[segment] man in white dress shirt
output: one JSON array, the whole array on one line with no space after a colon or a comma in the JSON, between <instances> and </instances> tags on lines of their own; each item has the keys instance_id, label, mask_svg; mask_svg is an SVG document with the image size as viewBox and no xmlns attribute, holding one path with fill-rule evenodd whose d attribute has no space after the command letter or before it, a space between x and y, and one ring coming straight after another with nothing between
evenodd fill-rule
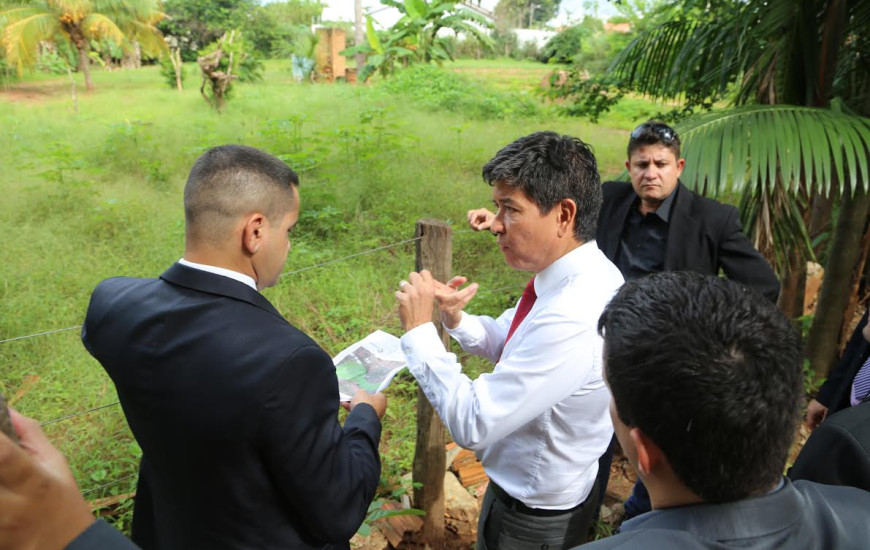
<instances>
[{"instance_id":1,"label":"man in white dress shirt","mask_svg":"<svg viewBox=\"0 0 870 550\"><path fill-rule=\"evenodd\" d=\"M610 396L602 378L602 340L596 331L598 316L623 281L620 271L601 253L594 240L602 190L594 154L583 141L551 132L539 132L519 139L504 148L483 167L483 179L493 187L493 200L498 210L491 228L510 267L535 274L517 306L497 317L475 316L462 311L477 291L476 283L460 288L467 280L457 276L445 284L432 279L430 272L411 273L396 294L405 335L401 338L410 369L459 446L476 451L490 479L478 526L478 550L557 550L585 543L594 512L598 460L614 434L608 414ZM496 362L493 372L472 380L463 374L454 354L445 351L432 322L433 303L437 301L442 322L463 349Z\"/></svg>"}]
</instances>

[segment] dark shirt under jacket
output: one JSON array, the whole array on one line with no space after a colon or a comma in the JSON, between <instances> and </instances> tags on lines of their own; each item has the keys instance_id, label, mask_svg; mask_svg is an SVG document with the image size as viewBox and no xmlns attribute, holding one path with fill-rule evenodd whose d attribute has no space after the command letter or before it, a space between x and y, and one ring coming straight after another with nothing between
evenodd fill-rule
<instances>
[{"instance_id":1,"label":"dark shirt under jacket","mask_svg":"<svg viewBox=\"0 0 870 550\"><path fill-rule=\"evenodd\" d=\"M828 486L805 481L792 482L786 481L781 489L762 497L721 504L699 504L651 511L623 523L621 533L583 546L582 550L611 549L665 550L696 549L721 550L731 548L746 550L790 549L795 550L835 549L840 550L865 550L870 540L870 522L866 519L870 508L870 493L851 487Z\"/></svg>"},{"instance_id":2,"label":"dark shirt under jacket","mask_svg":"<svg viewBox=\"0 0 870 550\"><path fill-rule=\"evenodd\" d=\"M775 302L779 292L779 283L771 267L742 232L737 208L701 196L679 183L669 212L667 240L663 271L687 271L718 276L720 268L728 278L754 289ZM603 198L596 236L596 242L605 255L618 266L618 253L629 212L636 207L637 196L630 182L611 181L602 184Z\"/></svg>"},{"instance_id":3,"label":"dark shirt under jacket","mask_svg":"<svg viewBox=\"0 0 870 550\"><path fill-rule=\"evenodd\" d=\"M640 201L639 196L630 210L626 220L625 228L621 236L616 265L627 281L634 280L650 274L664 271L664 262L667 246L671 205L677 192L677 188L664 200L656 211L644 215L639 211Z\"/></svg>"}]
</instances>

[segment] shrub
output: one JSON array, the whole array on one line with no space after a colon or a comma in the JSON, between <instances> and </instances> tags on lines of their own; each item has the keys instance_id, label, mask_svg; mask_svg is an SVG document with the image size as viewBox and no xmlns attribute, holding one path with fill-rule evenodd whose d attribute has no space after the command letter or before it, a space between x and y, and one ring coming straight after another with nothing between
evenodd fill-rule
<instances>
[{"instance_id":1,"label":"shrub","mask_svg":"<svg viewBox=\"0 0 870 550\"><path fill-rule=\"evenodd\" d=\"M582 47L582 42L586 35L586 30L579 25L568 28L554 36L546 43L540 55L539 60L546 63L570 63L580 54Z\"/></svg>"},{"instance_id":2,"label":"shrub","mask_svg":"<svg viewBox=\"0 0 870 550\"><path fill-rule=\"evenodd\" d=\"M505 92L484 88L479 84L468 78L432 65L416 65L397 72L389 79L380 84L380 88L390 93L410 96L416 101L430 108L458 112L475 119L502 119L510 117L532 117L541 114L541 105L526 94L518 92Z\"/></svg>"}]
</instances>

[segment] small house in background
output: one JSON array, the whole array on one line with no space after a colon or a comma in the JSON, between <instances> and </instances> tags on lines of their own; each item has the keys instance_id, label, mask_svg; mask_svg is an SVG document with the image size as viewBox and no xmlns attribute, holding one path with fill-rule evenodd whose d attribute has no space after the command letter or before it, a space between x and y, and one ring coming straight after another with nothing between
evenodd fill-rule
<instances>
[{"instance_id":1,"label":"small house in background","mask_svg":"<svg viewBox=\"0 0 870 550\"><path fill-rule=\"evenodd\" d=\"M603 26L606 33L607 32L615 32L619 33L626 34L631 32L631 28L630 23L626 22L620 23L615 23L605 22Z\"/></svg>"},{"instance_id":2,"label":"small house in background","mask_svg":"<svg viewBox=\"0 0 870 550\"><path fill-rule=\"evenodd\" d=\"M346 48L345 30L338 28L331 28L321 27L315 29L318 40L315 50L315 76L317 80L333 82L337 79L347 79L346 58L339 53Z\"/></svg>"}]
</instances>

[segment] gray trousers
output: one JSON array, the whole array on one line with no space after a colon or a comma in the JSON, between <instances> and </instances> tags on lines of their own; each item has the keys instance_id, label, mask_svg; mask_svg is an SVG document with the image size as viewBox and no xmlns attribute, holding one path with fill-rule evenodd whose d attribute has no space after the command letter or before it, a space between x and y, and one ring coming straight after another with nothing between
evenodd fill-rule
<instances>
[{"instance_id":1,"label":"gray trousers","mask_svg":"<svg viewBox=\"0 0 870 550\"><path fill-rule=\"evenodd\" d=\"M477 550L566 550L585 543L593 520L595 505L598 501L598 483L593 487L593 491L582 504L561 514L544 516L526 513L498 498L491 482L484 496L478 525L477 540Z\"/></svg>"}]
</instances>

